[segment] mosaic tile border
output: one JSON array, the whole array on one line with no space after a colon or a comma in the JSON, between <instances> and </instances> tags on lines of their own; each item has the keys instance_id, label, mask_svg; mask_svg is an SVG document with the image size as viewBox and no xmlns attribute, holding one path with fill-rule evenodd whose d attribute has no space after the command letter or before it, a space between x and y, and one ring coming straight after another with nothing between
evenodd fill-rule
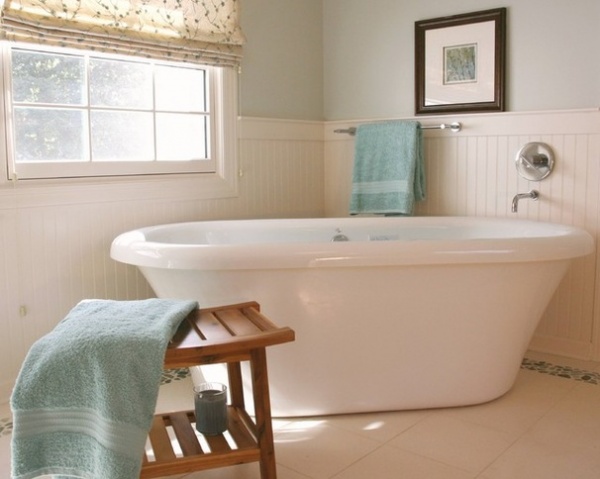
<instances>
[{"instance_id":1,"label":"mosaic tile border","mask_svg":"<svg viewBox=\"0 0 600 479\"><path fill-rule=\"evenodd\" d=\"M12 422L12 418L0 418L0 437L11 434L12 429L13 425Z\"/></svg>"},{"instance_id":2,"label":"mosaic tile border","mask_svg":"<svg viewBox=\"0 0 600 479\"><path fill-rule=\"evenodd\" d=\"M600 384L600 373L582 370L577 368L566 366L557 365L544 361L525 358L521 364L521 368L539 372L540 373L584 382L596 385Z\"/></svg>"},{"instance_id":3,"label":"mosaic tile border","mask_svg":"<svg viewBox=\"0 0 600 479\"><path fill-rule=\"evenodd\" d=\"M190 377L191 374L188 368L180 368L174 369L163 370L160 385L164 385Z\"/></svg>"},{"instance_id":4,"label":"mosaic tile border","mask_svg":"<svg viewBox=\"0 0 600 479\"><path fill-rule=\"evenodd\" d=\"M526 369L553 376L580 381L596 385L600 385L600 373L578 369L573 367L557 365L544 361L524 358L521 365L521 369ZM176 369L164 370L161 377L161 385L167 384L190 377L190 371L186 368ZM0 437L10 434L13 426L11 418L0 418Z\"/></svg>"}]
</instances>

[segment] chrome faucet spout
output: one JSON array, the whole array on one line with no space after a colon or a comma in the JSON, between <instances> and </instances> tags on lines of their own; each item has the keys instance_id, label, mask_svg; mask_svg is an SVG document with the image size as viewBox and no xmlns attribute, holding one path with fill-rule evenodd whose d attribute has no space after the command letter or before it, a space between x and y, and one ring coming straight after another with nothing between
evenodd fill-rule
<instances>
[{"instance_id":1,"label":"chrome faucet spout","mask_svg":"<svg viewBox=\"0 0 600 479\"><path fill-rule=\"evenodd\" d=\"M531 199L535 201L537 201L539 197L539 192L536 190L531 190L527 193L521 193L514 196L512 202L512 206L511 211L515 214L518 210L518 203L520 199L530 198Z\"/></svg>"}]
</instances>

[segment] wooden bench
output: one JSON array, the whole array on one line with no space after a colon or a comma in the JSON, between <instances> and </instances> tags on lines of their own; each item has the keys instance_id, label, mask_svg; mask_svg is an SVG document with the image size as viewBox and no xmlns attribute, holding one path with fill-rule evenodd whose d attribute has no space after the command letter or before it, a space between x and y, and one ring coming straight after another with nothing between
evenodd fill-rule
<instances>
[{"instance_id":1,"label":"wooden bench","mask_svg":"<svg viewBox=\"0 0 600 479\"><path fill-rule=\"evenodd\" d=\"M226 362L227 366L230 398L228 431L218 436L203 436L194 429L195 415L194 410L155 415L149 437L153 455L144 454L140 478L145 479L252 462L260 462L261 479L276 479L276 472L266 355L265 347L295 341L295 332L287 327L278 327L262 314L256 302L196 310L183 321L170 344L165 355L165 368L170 369ZM241 361L249 361L254 405L254 420L248 413L245 406L241 365ZM174 432L169 437L169 428ZM192 393L189 400L193 404Z\"/></svg>"}]
</instances>

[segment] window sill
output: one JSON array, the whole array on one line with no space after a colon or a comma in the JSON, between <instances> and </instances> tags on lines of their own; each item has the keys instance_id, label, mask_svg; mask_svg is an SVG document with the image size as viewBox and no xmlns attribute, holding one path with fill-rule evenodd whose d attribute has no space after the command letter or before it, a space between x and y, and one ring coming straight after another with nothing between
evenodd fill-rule
<instances>
[{"instance_id":1,"label":"window sill","mask_svg":"<svg viewBox=\"0 0 600 479\"><path fill-rule=\"evenodd\" d=\"M238 183L236 174L221 175L217 173L199 173L194 174L152 175L129 177L90 178L72 178L66 179L5 181L0 187L0 208L29 207L137 200L141 199L154 200L199 200L238 197Z\"/></svg>"}]
</instances>

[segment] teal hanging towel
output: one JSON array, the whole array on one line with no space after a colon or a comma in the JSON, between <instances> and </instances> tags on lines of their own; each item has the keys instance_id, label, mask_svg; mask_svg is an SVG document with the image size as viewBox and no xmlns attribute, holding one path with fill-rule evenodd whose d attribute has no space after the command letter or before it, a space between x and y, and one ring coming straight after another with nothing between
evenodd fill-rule
<instances>
[{"instance_id":1,"label":"teal hanging towel","mask_svg":"<svg viewBox=\"0 0 600 479\"><path fill-rule=\"evenodd\" d=\"M362 125L357 128L356 136L352 191L350 203L350 214L413 215L415 201L422 201L426 194L422 139L422 132L419 121L389 121Z\"/></svg>"}]
</instances>

